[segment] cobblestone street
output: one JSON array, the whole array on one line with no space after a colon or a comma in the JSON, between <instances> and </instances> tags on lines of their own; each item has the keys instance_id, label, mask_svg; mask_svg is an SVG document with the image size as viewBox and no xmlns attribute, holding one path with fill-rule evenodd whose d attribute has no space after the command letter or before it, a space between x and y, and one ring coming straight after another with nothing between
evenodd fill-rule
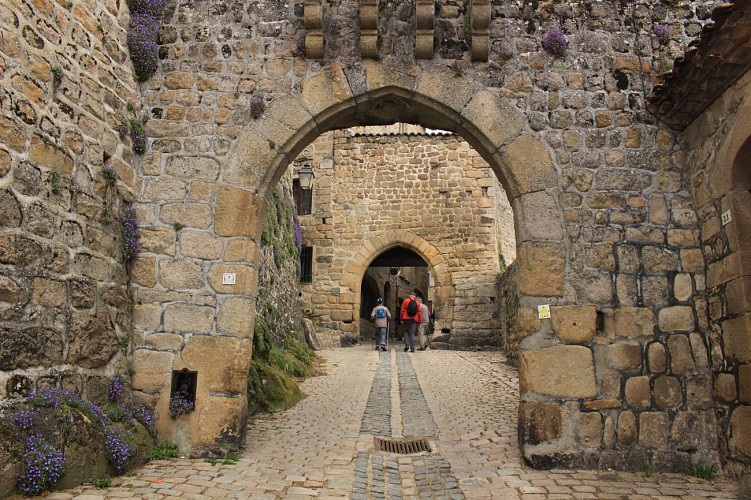
<instances>
[{"instance_id":1,"label":"cobblestone street","mask_svg":"<svg viewBox=\"0 0 751 500\"><path fill-rule=\"evenodd\" d=\"M135 471L135 476L115 478L113 487L99 490L89 485L48 495L48 499L167 498L350 498L497 498L501 499L606 498L614 499L681 498L737 498L737 483L725 480L706 481L688 475L627 473L608 471L537 471L524 466L516 443L517 378L515 370L505 365L499 352L430 351L404 354L397 343L396 349L376 353L369 346L323 351L325 374L307 380L302 387L307 397L288 411L254 417L249 426L247 443L237 464L212 464L203 460L157 460ZM432 451L406 455L375 450L374 438L417 438L426 438Z\"/></svg>"}]
</instances>

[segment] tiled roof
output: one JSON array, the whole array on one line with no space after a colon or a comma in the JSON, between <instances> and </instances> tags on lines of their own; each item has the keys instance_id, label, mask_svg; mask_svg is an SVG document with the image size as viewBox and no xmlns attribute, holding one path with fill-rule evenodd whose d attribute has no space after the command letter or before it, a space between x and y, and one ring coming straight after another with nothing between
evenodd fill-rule
<instances>
[{"instance_id":1,"label":"tiled roof","mask_svg":"<svg viewBox=\"0 0 751 500\"><path fill-rule=\"evenodd\" d=\"M672 71L663 76L663 82L655 86L652 94L648 99L648 108L662 119L667 124L676 129L684 129L730 86L751 68L751 0L737 0L733 3L720 4L713 10L712 21L705 25L699 38L691 42L684 55L676 60Z\"/></svg>"}]
</instances>

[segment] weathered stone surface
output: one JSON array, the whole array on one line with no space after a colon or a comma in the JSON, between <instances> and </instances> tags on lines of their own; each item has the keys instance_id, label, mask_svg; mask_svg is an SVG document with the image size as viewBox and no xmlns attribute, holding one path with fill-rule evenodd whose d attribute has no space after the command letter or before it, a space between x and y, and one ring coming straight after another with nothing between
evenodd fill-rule
<instances>
[{"instance_id":1,"label":"weathered stone surface","mask_svg":"<svg viewBox=\"0 0 751 500\"><path fill-rule=\"evenodd\" d=\"M210 286L219 293L250 296L257 289L258 279L258 273L256 268L244 265L234 264L216 264L211 267L208 277ZM224 285L222 280L224 273L235 273L236 281L234 285Z\"/></svg>"},{"instance_id":2,"label":"weathered stone surface","mask_svg":"<svg viewBox=\"0 0 751 500\"><path fill-rule=\"evenodd\" d=\"M197 263L183 259L170 260L164 259L159 261L159 270L160 282L165 288L174 290L193 289L197 289L201 288L203 284L202 277L202 267Z\"/></svg>"},{"instance_id":3,"label":"weathered stone surface","mask_svg":"<svg viewBox=\"0 0 751 500\"><path fill-rule=\"evenodd\" d=\"M225 300L219 304L217 319L217 333L224 334L235 335L245 337L251 337L253 332L253 319L255 316L255 301L238 297L232 297Z\"/></svg>"},{"instance_id":4,"label":"weathered stone surface","mask_svg":"<svg viewBox=\"0 0 751 500\"><path fill-rule=\"evenodd\" d=\"M628 446L635 442L637 438L637 426L635 414L629 411L620 413L617 426L617 433L618 443L623 446Z\"/></svg>"},{"instance_id":5,"label":"weathered stone surface","mask_svg":"<svg viewBox=\"0 0 751 500\"><path fill-rule=\"evenodd\" d=\"M200 413L197 427L201 429L201 433L194 442L198 445L197 452L201 451L200 446L215 447L217 442L243 442L246 431L247 421L246 415L247 409L247 396L244 394L237 397L231 397L209 396L202 405L204 411Z\"/></svg>"},{"instance_id":6,"label":"weathered stone surface","mask_svg":"<svg viewBox=\"0 0 751 500\"><path fill-rule=\"evenodd\" d=\"M173 367L173 362L175 354L168 352L162 352L146 349L136 349L133 353L133 367L134 373L132 379L132 386L134 390L149 392L164 390L170 387Z\"/></svg>"},{"instance_id":7,"label":"weathered stone surface","mask_svg":"<svg viewBox=\"0 0 751 500\"><path fill-rule=\"evenodd\" d=\"M662 449L666 447L668 443L668 437L669 417L666 413L648 412L643 412L639 418L639 444L645 448L656 449Z\"/></svg>"},{"instance_id":8,"label":"weathered stone surface","mask_svg":"<svg viewBox=\"0 0 751 500\"><path fill-rule=\"evenodd\" d=\"M21 205L12 192L5 190L0 190L0 226L8 228L20 226L22 221Z\"/></svg>"},{"instance_id":9,"label":"weathered stone surface","mask_svg":"<svg viewBox=\"0 0 751 500\"><path fill-rule=\"evenodd\" d=\"M535 403L529 402L522 402L519 406L519 428L522 435L520 439L529 444L537 444L547 441L557 439L561 436L562 426L561 411L558 405L552 402Z\"/></svg>"},{"instance_id":10,"label":"weathered stone surface","mask_svg":"<svg viewBox=\"0 0 751 500\"><path fill-rule=\"evenodd\" d=\"M597 393L594 375L594 364L591 350L582 346L556 346L533 351L521 351L519 358L520 388L521 392L529 392L561 397L583 398L594 397Z\"/></svg>"},{"instance_id":11,"label":"weathered stone surface","mask_svg":"<svg viewBox=\"0 0 751 500\"><path fill-rule=\"evenodd\" d=\"M113 325L108 314L102 311L97 311L96 317L74 311L71 314L71 322L69 332L69 344L67 362L88 368L104 367L120 348L119 342Z\"/></svg>"},{"instance_id":12,"label":"weathered stone surface","mask_svg":"<svg viewBox=\"0 0 751 500\"><path fill-rule=\"evenodd\" d=\"M245 394L247 390L247 372L250 361L252 345L251 340L228 337L218 337L202 335L195 335L188 340L182 352L182 360L190 370L198 371L201 385L207 391L234 394Z\"/></svg>"},{"instance_id":13,"label":"weathered stone surface","mask_svg":"<svg viewBox=\"0 0 751 500\"><path fill-rule=\"evenodd\" d=\"M660 329L667 332L685 332L693 330L695 326L693 309L689 306L672 306L660 310L658 314L658 324Z\"/></svg>"},{"instance_id":14,"label":"weathered stone surface","mask_svg":"<svg viewBox=\"0 0 751 500\"><path fill-rule=\"evenodd\" d=\"M164 329L167 331L193 333L206 333L211 331L213 327L214 315L214 307L198 306L178 303L169 305L165 308L164 315Z\"/></svg>"},{"instance_id":15,"label":"weathered stone surface","mask_svg":"<svg viewBox=\"0 0 751 500\"><path fill-rule=\"evenodd\" d=\"M688 337L684 335L671 335L668 339L668 349L670 353L671 363L671 373L680 375L688 373L696 369L692 355L690 343Z\"/></svg>"},{"instance_id":16,"label":"weathered stone surface","mask_svg":"<svg viewBox=\"0 0 751 500\"><path fill-rule=\"evenodd\" d=\"M654 394L655 404L659 407L665 409L671 409L678 408L683 403L682 391L680 383L676 377L664 376L654 379Z\"/></svg>"},{"instance_id":17,"label":"weathered stone surface","mask_svg":"<svg viewBox=\"0 0 751 500\"><path fill-rule=\"evenodd\" d=\"M141 240L141 251L165 255L175 255L175 246L176 238L175 231L170 228L144 228L140 230Z\"/></svg>"},{"instance_id":18,"label":"weathered stone surface","mask_svg":"<svg viewBox=\"0 0 751 500\"><path fill-rule=\"evenodd\" d=\"M751 403L751 365L746 364L739 367L738 375L739 391L739 400L743 403Z\"/></svg>"},{"instance_id":19,"label":"weathered stone surface","mask_svg":"<svg viewBox=\"0 0 751 500\"><path fill-rule=\"evenodd\" d=\"M714 390L720 399L726 402L730 402L735 400L737 396L736 385L736 377L729 373L718 373L715 377Z\"/></svg>"},{"instance_id":20,"label":"weathered stone surface","mask_svg":"<svg viewBox=\"0 0 751 500\"><path fill-rule=\"evenodd\" d=\"M616 338L623 337L633 339L651 336L654 334L655 319L651 309L638 307L622 307L617 309L603 308L602 313L604 317L604 332L610 338Z\"/></svg>"},{"instance_id":21,"label":"weathered stone surface","mask_svg":"<svg viewBox=\"0 0 751 500\"><path fill-rule=\"evenodd\" d=\"M625 371L629 371L640 370L642 365L642 348L641 344L635 343L618 342L607 347L606 354L606 362L608 367L616 370Z\"/></svg>"},{"instance_id":22,"label":"weathered stone surface","mask_svg":"<svg viewBox=\"0 0 751 500\"><path fill-rule=\"evenodd\" d=\"M675 417L672 426L671 432L672 442L676 443L676 447L680 450L685 451L695 451L701 443L704 436L703 422L700 414L692 412L679 412Z\"/></svg>"},{"instance_id":23,"label":"weathered stone surface","mask_svg":"<svg viewBox=\"0 0 751 500\"><path fill-rule=\"evenodd\" d=\"M518 188L519 194L529 193L542 190L554 186L557 176L551 161L550 155L542 142L532 137L522 136L509 145L501 149L501 159L506 164L509 171L513 172L514 185ZM515 193L509 193L512 197Z\"/></svg>"},{"instance_id":24,"label":"weathered stone surface","mask_svg":"<svg viewBox=\"0 0 751 500\"><path fill-rule=\"evenodd\" d=\"M728 313L731 315L738 315L744 313L751 312L751 277L741 277L728 282L727 289Z\"/></svg>"},{"instance_id":25,"label":"weathered stone surface","mask_svg":"<svg viewBox=\"0 0 751 500\"><path fill-rule=\"evenodd\" d=\"M577 439L581 444L587 448L599 448L602 442L602 436L603 428L602 417L599 412L592 412L588 413L581 413L579 416L579 425L577 435Z\"/></svg>"},{"instance_id":26,"label":"weathered stone surface","mask_svg":"<svg viewBox=\"0 0 751 500\"><path fill-rule=\"evenodd\" d=\"M520 195L513 203L517 216L518 237L517 243L525 241L561 241L563 237L563 231L560 222L560 213L552 196L543 191Z\"/></svg>"},{"instance_id":27,"label":"weathered stone surface","mask_svg":"<svg viewBox=\"0 0 751 500\"><path fill-rule=\"evenodd\" d=\"M181 335L168 333L154 333L147 336L145 343L147 345L155 350L162 351L177 351L182 347L184 338Z\"/></svg>"},{"instance_id":28,"label":"weathered stone surface","mask_svg":"<svg viewBox=\"0 0 751 500\"><path fill-rule=\"evenodd\" d=\"M61 363L64 345L61 333L50 329L42 328L8 329L2 328L0 332L0 370L13 370L41 366L48 367Z\"/></svg>"},{"instance_id":29,"label":"weathered stone surface","mask_svg":"<svg viewBox=\"0 0 751 500\"><path fill-rule=\"evenodd\" d=\"M263 226L266 204L258 197L247 191L222 185L218 193L216 208L215 232L218 236L248 236L255 239L259 238Z\"/></svg>"},{"instance_id":30,"label":"weathered stone surface","mask_svg":"<svg viewBox=\"0 0 751 500\"><path fill-rule=\"evenodd\" d=\"M534 296L559 296L563 294L565 251L562 244L535 242L526 242L518 245L517 262L517 285L520 294Z\"/></svg>"},{"instance_id":31,"label":"weathered stone surface","mask_svg":"<svg viewBox=\"0 0 751 500\"><path fill-rule=\"evenodd\" d=\"M632 408L638 409L649 408L651 404L651 394L649 378L645 376L638 376L627 379L625 386L625 395L627 404Z\"/></svg>"},{"instance_id":32,"label":"weathered stone surface","mask_svg":"<svg viewBox=\"0 0 751 500\"><path fill-rule=\"evenodd\" d=\"M221 256L223 246L221 240L207 233L195 231L184 230L180 232L179 239L179 245L181 253L183 256L209 260L218 260Z\"/></svg>"},{"instance_id":33,"label":"weathered stone surface","mask_svg":"<svg viewBox=\"0 0 751 500\"><path fill-rule=\"evenodd\" d=\"M179 179L190 181L198 179L213 181L217 178L220 168L219 162L212 158L196 156L170 156L166 163L165 172L166 173Z\"/></svg>"},{"instance_id":34,"label":"weathered stone surface","mask_svg":"<svg viewBox=\"0 0 751 500\"><path fill-rule=\"evenodd\" d=\"M751 362L751 335L748 334L751 332L751 314L745 314L742 316L726 320L722 323L722 327L725 353L728 356L732 356L745 363Z\"/></svg>"},{"instance_id":35,"label":"weathered stone surface","mask_svg":"<svg viewBox=\"0 0 751 500\"><path fill-rule=\"evenodd\" d=\"M597 320L596 309L594 305L585 305L583 306L553 306L551 313L551 317L554 331L559 338L565 342L578 343L591 342L595 336L597 325Z\"/></svg>"},{"instance_id":36,"label":"weathered stone surface","mask_svg":"<svg viewBox=\"0 0 751 500\"><path fill-rule=\"evenodd\" d=\"M751 426L751 406L738 406L732 413L730 420L730 448L732 453L736 453L745 456L751 455L751 435L748 431Z\"/></svg>"},{"instance_id":37,"label":"weathered stone surface","mask_svg":"<svg viewBox=\"0 0 751 500\"><path fill-rule=\"evenodd\" d=\"M659 342L651 342L647 348L647 359L650 372L655 373L660 373L665 371L667 367L666 351L664 345Z\"/></svg>"}]
</instances>

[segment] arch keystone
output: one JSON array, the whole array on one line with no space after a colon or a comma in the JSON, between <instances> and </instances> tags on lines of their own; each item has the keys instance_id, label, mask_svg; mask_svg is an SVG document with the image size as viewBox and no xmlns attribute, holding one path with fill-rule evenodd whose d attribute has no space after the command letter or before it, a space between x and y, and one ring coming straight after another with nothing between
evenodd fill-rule
<instances>
[{"instance_id":1,"label":"arch keystone","mask_svg":"<svg viewBox=\"0 0 751 500\"><path fill-rule=\"evenodd\" d=\"M456 76L451 68L442 65L438 66L434 65L423 71L420 77L416 92L419 95L415 97L418 101L420 96L424 96L434 100L436 103L424 103L433 109L437 103L442 103L459 114L469 102L478 89L473 83L473 81L466 78Z\"/></svg>"},{"instance_id":2,"label":"arch keystone","mask_svg":"<svg viewBox=\"0 0 751 500\"><path fill-rule=\"evenodd\" d=\"M527 136L521 136L500 150L501 160L507 165L509 173L512 177L511 185L516 186L517 192L512 194L514 198L519 195L551 188L557 186L557 175L550 156L544 144L538 139Z\"/></svg>"},{"instance_id":3,"label":"arch keystone","mask_svg":"<svg viewBox=\"0 0 751 500\"><path fill-rule=\"evenodd\" d=\"M393 87L406 90L409 94L413 94L417 80L420 75L420 67L416 65L406 66L393 63L388 60L381 61L371 60L365 60L363 63L366 69L367 87L370 92L389 87Z\"/></svg>"}]
</instances>

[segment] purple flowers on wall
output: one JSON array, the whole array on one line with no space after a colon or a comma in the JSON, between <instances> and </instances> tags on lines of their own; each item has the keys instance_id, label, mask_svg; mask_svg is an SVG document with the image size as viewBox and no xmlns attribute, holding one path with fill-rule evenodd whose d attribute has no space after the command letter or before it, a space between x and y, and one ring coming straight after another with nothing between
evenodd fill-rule
<instances>
[{"instance_id":1,"label":"purple flowers on wall","mask_svg":"<svg viewBox=\"0 0 751 500\"><path fill-rule=\"evenodd\" d=\"M568 40L562 29L558 28L549 28L545 34L542 43L543 48L552 55L558 57L563 57L565 54L568 47Z\"/></svg>"},{"instance_id":2,"label":"purple flowers on wall","mask_svg":"<svg viewBox=\"0 0 751 500\"><path fill-rule=\"evenodd\" d=\"M137 258L140 253L141 246L140 237L140 232L138 228L138 223L134 208L130 205L125 205L123 209L122 222L122 242L123 256L126 264L130 264Z\"/></svg>"},{"instance_id":3,"label":"purple flowers on wall","mask_svg":"<svg viewBox=\"0 0 751 500\"><path fill-rule=\"evenodd\" d=\"M653 33L660 44L664 45L668 44L670 40L672 35L670 27L668 25L660 23L656 23L653 27Z\"/></svg>"},{"instance_id":4,"label":"purple flowers on wall","mask_svg":"<svg viewBox=\"0 0 751 500\"><path fill-rule=\"evenodd\" d=\"M159 47L157 41L161 17L164 9L165 0L127 0L131 15L131 19L127 35L127 41L136 76L138 81L146 81L153 75L157 68Z\"/></svg>"},{"instance_id":5,"label":"purple flowers on wall","mask_svg":"<svg viewBox=\"0 0 751 500\"><path fill-rule=\"evenodd\" d=\"M63 454L48 443L39 435L31 435L24 444L20 475L18 479L18 487L25 495L34 496L48 490L58 482L62 476L63 472L64 459Z\"/></svg>"}]
</instances>

